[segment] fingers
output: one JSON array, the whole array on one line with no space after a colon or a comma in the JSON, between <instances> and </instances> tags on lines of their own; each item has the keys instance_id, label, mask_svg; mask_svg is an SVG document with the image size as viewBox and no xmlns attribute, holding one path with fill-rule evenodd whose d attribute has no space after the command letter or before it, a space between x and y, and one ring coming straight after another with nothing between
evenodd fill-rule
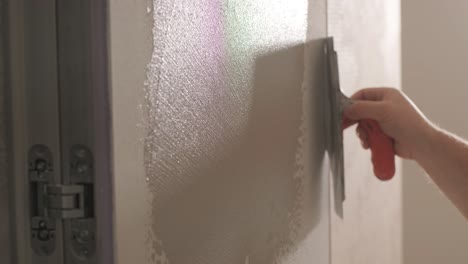
<instances>
[{"instance_id":1,"label":"fingers","mask_svg":"<svg viewBox=\"0 0 468 264\"><path fill-rule=\"evenodd\" d=\"M359 121L355 120L352 120L344 116L343 115L342 126L342 130L344 130L353 125L357 123Z\"/></svg>"},{"instance_id":2,"label":"fingers","mask_svg":"<svg viewBox=\"0 0 468 264\"><path fill-rule=\"evenodd\" d=\"M380 121L385 114L385 111L387 111L387 107L384 102L366 101L355 101L352 105L348 106L344 111L345 116L351 120L372 119L378 121Z\"/></svg>"},{"instance_id":3,"label":"fingers","mask_svg":"<svg viewBox=\"0 0 468 264\"><path fill-rule=\"evenodd\" d=\"M366 88L360 90L351 96L351 99L356 100L381 101L382 101L387 94L394 89L392 88Z\"/></svg>"},{"instance_id":4,"label":"fingers","mask_svg":"<svg viewBox=\"0 0 468 264\"><path fill-rule=\"evenodd\" d=\"M370 146L368 140L368 136L366 132L361 126L362 125L358 125L356 129L356 133L360 140L361 144L364 149L369 149Z\"/></svg>"},{"instance_id":5,"label":"fingers","mask_svg":"<svg viewBox=\"0 0 468 264\"><path fill-rule=\"evenodd\" d=\"M364 149L369 149L370 147L368 140L368 136L366 130L360 125L362 124L358 124L358 125L356 128L356 133L360 140L361 144ZM358 122L349 119L345 117L343 120L342 127L344 129L345 129L354 124Z\"/></svg>"}]
</instances>

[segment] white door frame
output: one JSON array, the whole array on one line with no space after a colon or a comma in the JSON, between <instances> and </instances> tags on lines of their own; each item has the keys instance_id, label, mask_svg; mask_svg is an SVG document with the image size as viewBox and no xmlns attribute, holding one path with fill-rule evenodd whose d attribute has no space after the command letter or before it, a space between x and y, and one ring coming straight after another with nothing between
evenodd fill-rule
<instances>
[{"instance_id":1,"label":"white door frame","mask_svg":"<svg viewBox=\"0 0 468 264\"><path fill-rule=\"evenodd\" d=\"M6 34L2 44L5 70L4 88L8 151L8 175L10 187L11 263L81 263L85 264L104 263L113 263L113 198L111 166L111 121L107 47L108 37L108 0L2 0L2 33Z\"/></svg>"}]
</instances>

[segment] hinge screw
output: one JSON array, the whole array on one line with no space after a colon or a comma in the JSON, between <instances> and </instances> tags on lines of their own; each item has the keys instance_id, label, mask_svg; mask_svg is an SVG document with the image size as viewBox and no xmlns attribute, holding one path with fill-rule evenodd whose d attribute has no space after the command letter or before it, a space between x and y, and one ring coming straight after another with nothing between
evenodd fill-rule
<instances>
[{"instance_id":1,"label":"hinge screw","mask_svg":"<svg viewBox=\"0 0 468 264\"><path fill-rule=\"evenodd\" d=\"M43 160L37 160L36 165L36 170L40 173L45 172L47 169L47 163Z\"/></svg>"},{"instance_id":2,"label":"hinge screw","mask_svg":"<svg viewBox=\"0 0 468 264\"><path fill-rule=\"evenodd\" d=\"M49 234L48 230L40 230L38 234L38 238L43 241L45 241L49 239Z\"/></svg>"},{"instance_id":3,"label":"hinge screw","mask_svg":"<svg viewBox=\"0 0 468 264\"><path fill-rule=\"evenodd\" d=\"M89 231L87 230L84 230L80 231L79 235L81 240L86 241L89 239Z\"/></svg>"},{"instance_id":4,"label":"hinge screw","mask_svg":"<svg viewBox=\"0 0 468 264\"><path fill-rule=\"evenodd\" d=\"M77 172L81 174L86 172L88 169L88 165L85 163L78 163L77 166Z\"/></svg>"},{"instance_id":5,"label":"hinge screw","mask_svg":"<svg viewBox=\"0 0 468 264\"><path fill-rule=\"evenodd\" d=\"M85 149L81 148L76 148L74 152L76 156L81 157L79 158L84 158L86 156L86 152Z\"/></svg>"}]
</instances>

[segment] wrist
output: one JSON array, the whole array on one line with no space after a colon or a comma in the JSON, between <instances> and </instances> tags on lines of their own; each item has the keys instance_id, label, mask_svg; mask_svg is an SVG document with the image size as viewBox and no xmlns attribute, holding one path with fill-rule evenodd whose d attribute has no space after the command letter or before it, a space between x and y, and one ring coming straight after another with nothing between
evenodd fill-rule
<instances>
[{"instance_id":1,"label":"wrist","mask_svg":"<svg viewBox=\"0 0 468 264\"><path fill-rule=\"evenodd\" d=\"M437 142L441 135L441 132L439 128L427 121L426 121L420 134L416 136L417 140L415 143L414 159L417 163L422 164L426 160L434 155L435 148L438 146Z\"/></svg>"}]
</instances>

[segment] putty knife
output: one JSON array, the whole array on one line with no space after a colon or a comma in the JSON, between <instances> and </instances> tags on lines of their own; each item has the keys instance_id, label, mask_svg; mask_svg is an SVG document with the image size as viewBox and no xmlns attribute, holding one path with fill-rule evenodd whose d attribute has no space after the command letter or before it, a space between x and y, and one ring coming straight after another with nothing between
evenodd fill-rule
<instances>
[{"instance_id":1,"label":"putty knife","mask_svg":"<svg viewBox=\"0 0 468 264\"><path fill-rule=\"evenodd\" d=\"M343 152L343 135L344 123L350 123L343 119L343 111L345 107L353 103L352 100L343 94L340 88L338 62L337 54L334 48L334 42L332 37L325 38L325 44L324 51L327 59L328 79L328 86L325 103L327 116L328 138L328 151L333 179L335 211L341 217L343 217L343 203L345 199L344 155ZM375 120L358 120L360 126L367 131L368 141L371 151L372 161L376 177L381 180L389 180L394 176L395 168L393 140L385 134L384 134L379 125Z\"/></svg>"}]
</instances>

